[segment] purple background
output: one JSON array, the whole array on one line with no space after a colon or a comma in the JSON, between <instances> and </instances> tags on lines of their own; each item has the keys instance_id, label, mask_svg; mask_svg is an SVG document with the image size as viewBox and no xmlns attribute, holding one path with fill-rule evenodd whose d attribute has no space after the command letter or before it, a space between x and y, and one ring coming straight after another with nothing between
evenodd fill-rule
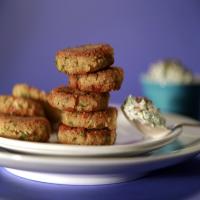
<instances>
[{"instance_id":1,"label":"purple background","mask_svg":"<svg viewBox=\"0 0 200 200\"><path fill-rule=\"evenodd\" d=\"M11 93L12 85L18 82L24 82L48 91L52 88L58 86L67 82L65 75L58 72L54 65L54 57L57 50L62 48L86 43L107 42L111 44L115 50L115 64L124 68L125 74L125 79L122 88L119 92L113 92L111 102L120 102L130 93L137 95L141 94L141 90L139 82L139 75L146 70L150 63L160 58L169 57L175 57L179 58L192 70L196 73L200 72L200 7L200 1L196 0L131 0L100 0L53 0L49 1L45 0L20 0L16 1L8 0L0 0L0 93Z\"/></svg>"}]
</instances>

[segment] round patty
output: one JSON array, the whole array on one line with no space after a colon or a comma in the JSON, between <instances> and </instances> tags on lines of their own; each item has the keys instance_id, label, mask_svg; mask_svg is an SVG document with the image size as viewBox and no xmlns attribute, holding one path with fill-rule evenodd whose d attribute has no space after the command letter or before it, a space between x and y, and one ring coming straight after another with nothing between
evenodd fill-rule
<instances>
[{"instance_id":1,"label":"round patty","mask_svg":"<svg viewBox=\"0 0 200 200\"><path fill-rule=\"evenodd\" d=\"M43 108L41 104L33 100L25 98L2 95L1 97L0 95L0 113L11 115L22 116L44 116L44 112Z\"/></svg>"},{"instance_id":2,"label":"round patty","mask_svg":"<svg viewBox=\"0 0 200 200\"><path fill-rule=\"evenodd\" d=\"M36 100L42 101L46 101L46 96L47 96L46 92L34 87L32 87L26 84L20 83L19 84L15 84L12 91L13 96L18 97L30 98Z\"/></svg>"},{"instance_id":3,"label":"round patty","mask_svg":"<svg viewBox=\"0 0 200 200\"><path fill-rule=\"evenodd\" d=\"M50 93L48 97L48 101L50 105L60 110L69 111L88 112L94 111L98 111L107 109L108 105L109 97L109 93L90 93L82 92L78 90L69 88L70 87L58 87L60 88L53 89Z\"/></svg>"},{"instance_id":4,"label":"round patty","mask_svg":"<svg viewBox=\"0 0 200 200\"><path fill-rule=\"evenodd\" d=\"M116 137L116 132L115 128L114 130L102 129L98 130L92 129L94 130L90 130L83 128L72 128L62 124L59 127L58 138L58 142L61 143L65 144L82 145L111 145L115 143Z\"/></svg>"},{"instance_id":5,"label":"round patty","mask_svg":"<svg viewBox=\"0 0 200 200\"><path fill-rule=\"evenodd\" d=\"M53 107L48 103L47 98L48 94L46 92L39 89L35 87L30 86L26 84L20 83L22 84L18 84L14 85L12 92L13 96L18 97L22 97L32 99L38 101L43 106L45 113L46 117L52 122L56 122L60 121L60 111L57 109Z\"/></svg>"},{"instance_id":6,"label":"round patty","mask_svg":"<svg viewBox=\"0 0 200 200\"><path fill-rule=\"evenodd\" d=\"M124 74L122 69L118 67L110 67L110 68L100 71L99 71L95 73L91 73L83 75L69 75L69 86L72 88L77 89L82 91L93 92L108 92L114 90L119 90L121 86L123 80Z\"/></svg>"},{"instance_id":7,"label":"round patty","mask_svg":"<svg viewBox=\"0 0 200 200\"><path fill-rule=\"evenodd\" d=\"M104 111L94 112L67 112L69 111L62 112L61 117L61 122L66 125L70 127L80 127L90 129L100 129L107 128L111 130L116 128L117 113L117 109L112 107L109 107L108 109Z\"/></svg>"},{"instance_id":8,"label":"round patty","mask_svg":"<svg viewBox=\"0 0 200 200\"><path fill-rule=\"evenodd\" d=\"M49 137L51 131L49 121L42 117L18 117L14 116L0 115L0 136L3 137L15 139L30 141L44 142L48 141Z\"/></svg>"},{"instance_id":9,"label":"round patty","mask_svg":"<svg viewBox=\"0 0 200 200\"><path fill-rule=\"evenodd\" d=\"M114 63L113 48L108 44L87 44L89 45L84 45L73 48L68 48L58 51L56 55L56 65L58 70L65 73L70 74L83 74L91 72L94 72L109 66L113 64Z\"/></svg>"}]
</instances>

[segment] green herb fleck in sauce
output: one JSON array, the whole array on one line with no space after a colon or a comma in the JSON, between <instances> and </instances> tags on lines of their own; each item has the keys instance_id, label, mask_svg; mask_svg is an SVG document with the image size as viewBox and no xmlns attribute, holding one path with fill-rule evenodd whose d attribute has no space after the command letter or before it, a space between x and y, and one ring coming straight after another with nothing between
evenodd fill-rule
<instances>
[{"instance_id":1,"label":"green herb fleck in sauce","mask_svg":"<svg viewBox=\"0 0 200 200\"><path fill-rule=\"evenodd\" d=\"M157 109L149 99L141 97L132 97L130 94L125 101L123 105L123 109L125 113L126 113L130 120L137 120L144 124L148 124L152 126L153 127L164 127L166 126L166 122L164 118L161 114L159 110L160 109Z\"/></svg>"}]
</instances>

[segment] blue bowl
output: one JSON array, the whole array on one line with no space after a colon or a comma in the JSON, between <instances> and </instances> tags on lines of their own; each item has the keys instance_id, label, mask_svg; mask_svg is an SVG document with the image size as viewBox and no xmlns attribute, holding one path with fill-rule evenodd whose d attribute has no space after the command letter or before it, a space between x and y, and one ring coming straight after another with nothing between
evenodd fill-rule
<instances>
[{"instance_id":1,"label":"blue bowl","mask_svg":"<svg viewBox=\"0 0 200 200\"><path fill-rule=\"evenodd\" d=\"M157 108L160 108L161 112L174 113L176 113L189 116L198 119L200 115L200 85L198 84L189 84L185 85L181 84L167 84L163 85L150 81L151 80L142 79L141 81L143 94L150 99L151 99Z\"/></svg>"}]
</instances>

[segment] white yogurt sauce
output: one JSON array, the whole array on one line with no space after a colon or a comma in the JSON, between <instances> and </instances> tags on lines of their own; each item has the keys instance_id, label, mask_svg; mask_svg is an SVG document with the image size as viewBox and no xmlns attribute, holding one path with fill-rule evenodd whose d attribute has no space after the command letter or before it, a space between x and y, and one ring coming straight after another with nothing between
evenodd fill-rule
<instances>
[{"instance_id":1,"label":"white yogurt sauce","mask_svg":"<svg viewBox=\"0 0 200 200\"><path fill-rule=\"evenodd\" d=\"M126 114L129 118L131 120L137 120L141 123L143 124L147 124L153 127L166 127L166 120L162 116L159 110L160 109L157 109L149 99L142 97L134 97L130 95L129 95L125 101L123 105L123 109Z\"/></svg>"}]
</instances>

